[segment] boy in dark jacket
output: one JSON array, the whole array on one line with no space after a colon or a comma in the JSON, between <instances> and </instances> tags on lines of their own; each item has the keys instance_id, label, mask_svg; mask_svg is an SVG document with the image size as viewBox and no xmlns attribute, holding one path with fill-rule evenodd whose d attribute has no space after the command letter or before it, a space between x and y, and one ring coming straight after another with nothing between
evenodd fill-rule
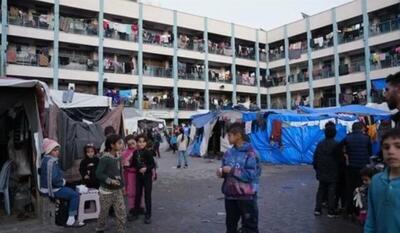
<instances>
[{"instance_id":1,"label":"boy in dark jacket","mask_svg":"<svg viewBox=\"0 0 400 233\"><path fill-rule=\"evenodd\" d=\"M152 201L151 196L152 192L153 170L156 166L154 159L155 154L154 151L147 149L147 145L148 141L146 136L142 134L136 138L137 144L137 149L132 157L132 161L131 163L137 171L136 182L136 192L137 194L135 198L135 210L133 216L130 218L133 220L137 219L139 212L140 204L142 197L143 190L144 190L145 202L145 206L146 210L144 223L151 224L151 211Z\"/></svg>"},{"instance_id":2,"label":"boy in dark jacket","mask_svg":"<svg viewBox=\"0 0 400 233\"><path fill-rule=\"evenodd\" d=\"M314 154L313 166L316 172L316 177L319 182L319 186L316 197L316 203L314 215L318 216L322 214L321 213L323 199L327 194L328 200L328 217L335 217L336 215L335 208L336 204L335 203L336 183L338 178L339 161L338 152L337 154L338 144L334 138L336 134L336 130L334 122L328 122L325 126L325 139L318 144Z\"/></svg>"},{"instance_id":3,"label":"boy in dark jacket","mask_svg":"<svg viewBox=\"0 0 400 233\"><path fill-rule=\"evenodd\" d=\"M258 216L257 195L261 170L258 153L254 149L251 144L245 141L246 137L244 126L240 123L233 123L228 131L228 138L233 147L228 150L224 155L221 168L217 172L217 176L225 179L221 190L225 195L226 223L227 233L238 233L238 222L241 218L242 228L242 232L251 233L258 233Z\"/></svg>"},{"instance_id":4,"label":"boy in dark jacket","mask_svg":"<svg viewBox=\"0 0 400 233\"><path fill-rule=\"evenodd\" d=\"M360 174L360 170L365 167L369 163L372 150L371 142L369 136L363 132L363 124L359 122L355 122L352 127L352 133L348 134L344 140L344 150L347 163L346 176L346 207L348 215L353 216L357 214L357 212L353 202L353 192L357 187L361 186L362 182Z\"/></svg>"}]
</instances>

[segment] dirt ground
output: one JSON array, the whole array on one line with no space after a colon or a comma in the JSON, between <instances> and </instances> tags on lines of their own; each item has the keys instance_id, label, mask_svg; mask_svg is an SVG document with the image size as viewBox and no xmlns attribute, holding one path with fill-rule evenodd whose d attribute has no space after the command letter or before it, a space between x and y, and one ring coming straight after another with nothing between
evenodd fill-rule
<instances>
[{"instance_id":1,"label":"dirt ground","mask_svg":"<svg viewBox=\"0 0 400 233\"><path fill-rule=\"evenodd\" d=\"M223 196L220 190L223 181L215 177L215 172L221 162L198 158L191 158L189 169L176 169L176 157L170 152L164 152L159 162L158 179L154 184L153 191L153 216L151 225L145 225L142 218L127 224L127 232L144 233L221 233L225 232L225 214ZM355 233L362 232L362 227L341 218L329 219L325 216L314 217L313 213L316 188L317 183L314 177L314 172L310 166L278 166L264 165L262 174L259 198L259 224L261 233ZM89 222L84 228L70 228L42 226L36 221L25 222L7 226L0 218L0 233L47 232L77 232L82 233L95 231L95 222ZM110 218L107 232L115 232L114 221Z\"/></svg>"}]
</instances>

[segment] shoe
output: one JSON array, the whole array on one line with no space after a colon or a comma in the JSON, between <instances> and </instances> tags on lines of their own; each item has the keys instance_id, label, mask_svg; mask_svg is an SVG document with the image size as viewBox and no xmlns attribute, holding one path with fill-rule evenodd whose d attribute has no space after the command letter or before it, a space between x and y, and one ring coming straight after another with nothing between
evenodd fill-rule
<instances>
[{"instance_id":1,"label":"shoe","mask_svg":"<svg viewBox=\"0 0 400 233\"><path fill-rule=\"evenodd\" d=\"M177 169L180 169L182 167L179 165L178 164Z\"/></svg>"},{"instance_id":2,"label":"shoe","mask_svg":"<svg viewBox=\"0 0 400 233\"><path fill-rule=\"evenodd\" d=\"M145 217L144 222L146 224L151 224L151 217Z\"/></svg>"},{"instance_id":3,"label":"shoe","mask_svg":"<svg viewBox=\"0 0 400 233\"><path fill-rule=\"evenodd\" d=\"M328 213L327 217L330 218L336 218L340 216L336 213Z\"/></svg>"},{"instance_id":4,"label":"shoe","mask_svg":"<svg viewBox=\"0 0 400 233\"><path fill-rule=\"evenodd\" d=\"M314 211L314 215L316 216L320 216L321 215L321 211Z\"/></svg>"},{"instance_id":5,"label":"shoe","mask_svg":"<svg viewBox=\"0 0 400 233\"><path fill-rule=\"evenodd\" d=\"M75 222L75 217L73 216L69 216L67 222L66 221L66 226L73 226Z\"/></svg>"},{"instance_id":6,"label":"shoe","mask_svg":"<svg viewBox=\"0 0 400 233\"><path fill-rule=\"evenodd\" d=\"M187 163L184 167L186 170L188 167Z\"/></svg>"},{"instance_id":7,"label":"shoe","mask_svg":"<svg viewBox=\"0 0 400 233\"><path fill-rule=\"evenodd\" d=\"M131 222L136 220L140 217L136 214L129 214L127 218L127 220Z\"/></svg>"}]
</instances>

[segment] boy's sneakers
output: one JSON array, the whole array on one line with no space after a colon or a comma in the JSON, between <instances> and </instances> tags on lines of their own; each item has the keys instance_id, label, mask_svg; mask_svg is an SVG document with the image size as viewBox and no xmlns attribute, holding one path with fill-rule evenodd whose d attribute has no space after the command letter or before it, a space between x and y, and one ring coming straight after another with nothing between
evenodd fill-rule
<instances>
[{"instance_id":1,"label":"boy's sneakers","mask_svg":"<svg viewBox=\"0 0 400 233\"><path fill-rule=\"evenodd\" d=\"M188 167L187 163L184 167L186 170Z\"/></svg>"},{"instance_id":2,"label":"boy's sneakers","mask_svg":"<svg viewBox=\"0 0 400 233\"><path fill-rule=\"evenodd\" d=\"M321 215L321 211L316 210L315 212L314 210L314 215L316 216L320 216Z\"/></svg>"},{"instance_id":3,"label":"boy's sneakers","mask_svg":"<svg viewBox=\"0 0 400 233\"><path fill-rule=\"evenodd\" d=\"M178 164L177 169L180 169L181 167L181 165L179 165Z\"/></svg>"},{"instance_id":4,"label":"boy's sneakers","mask_svg":"<svg viewBox=\"0 0 400 233\"><path fill-rule=\"evenodd\" d=\"M335 211L329 211L327 217L330 218L335 218L339 216L337 212Z\"/></svg>"},{"instance_id":5,"label":"boy's sneakers","mask_svg":"<svg viewBox=\"0 0 400 233\"><path fill-rule=\"evenodd\" d=\"M147 215L144 220L144 223L147 224L151 224L151 217L147 217Z\"/></svg>"}]
</instances>

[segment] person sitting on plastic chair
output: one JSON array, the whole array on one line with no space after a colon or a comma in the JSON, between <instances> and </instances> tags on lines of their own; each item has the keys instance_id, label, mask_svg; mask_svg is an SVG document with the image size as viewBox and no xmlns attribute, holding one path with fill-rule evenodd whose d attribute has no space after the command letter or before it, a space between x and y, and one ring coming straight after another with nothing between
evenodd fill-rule
<instances>
[{"instance_id":1,"label":"person sitting on plastic chair","mask_svg":"<svg viewBox=\"0 0 400 233\"><path fill-rule=\"evenodd\" d=\"M69 216L65 226L73 226L75 223L75 215L77 215L78 204L79 200L79 194L70 188L65 187L66 182L63 176L62 170L60 169L58 161L60 146L56 141L46 138L43 142L43 147L45 154L41 162L40 173L40 192L47 195L51 198L58 198L65 199L69 201ZM85 223L78 223L77 226L83 226Z\"/></svg>"}]
</instances>

